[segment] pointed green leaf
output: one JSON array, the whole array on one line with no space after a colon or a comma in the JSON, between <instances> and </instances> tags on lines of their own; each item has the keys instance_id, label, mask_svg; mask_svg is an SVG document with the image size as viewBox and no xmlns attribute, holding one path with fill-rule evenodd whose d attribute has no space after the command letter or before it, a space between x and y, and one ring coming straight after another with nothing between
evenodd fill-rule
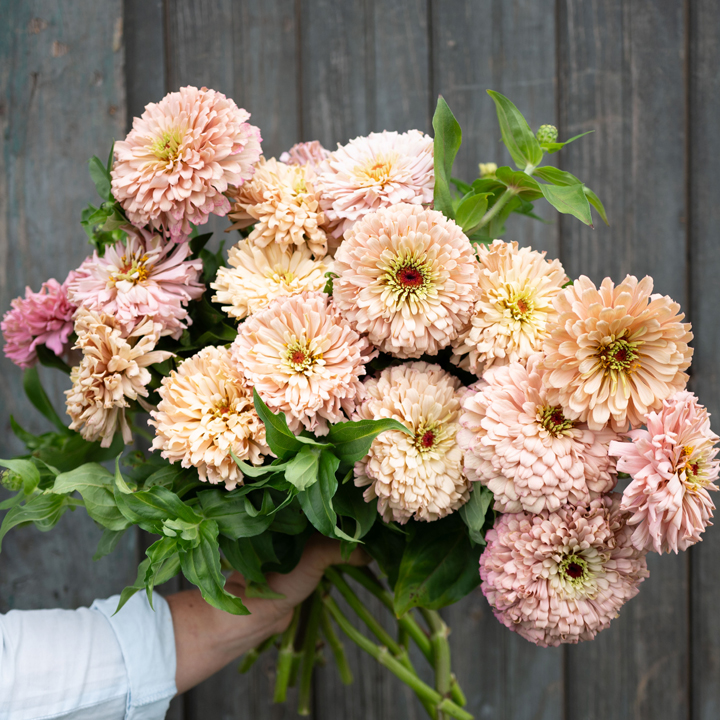
<instances>
[{"instance_id":1,"label":"pointed green leaf","mask_svg":"<svg viewBox=\"0 0 720 720\"><path fill-rule=\"evenodd\" d=\"M108 201L112 200L111 185L111 177L106 167L98 157L94 156L89 160L89 172L98 193L102 199Z\"/></svg>"},{"instance_id":2,"label":"pointed green leaf","mask_svg":"<svg viewBox=\"0 0 720 720\"><path fill-rule=\"evenodd\" d=\"M488 89L488 93L494 101L503 140L518 168L523 170L528 166L537 166L542 160L543 152L535 136L524 117L509 99L497 92Z\"/></svg>"},{"instance_id":3,"label":"pointed green leaf","mask_svg":"<svg viewBox=\"0 0 720 720\"><path fill-rule=\"evenodd\" d=\"M559 186L568 186L582 183L578 178L570 173L551 166L543 166L534 170L534 176L554 185Z\"/></svg>"},{"instance_id":4,"label":"pointed green leaf","mask_svg":"<svg viewBox=\"0 0 720 720\"><path fill-rule=\"evenodd\" d=\"M538 183L531 177L525 173L520 171L514 171L509 167L505 166L500 168L496 172L496 177L507 187L517 194L522 196L525 200L531 200L543 197Z\"/></svg>"},{"instance_id":5,"label":"pointed green leaf","mask_svg":"<svg viewBox=\"0 0 720 720\"><path fill-rule=\"evenodd\" d=\"M253 394L255 409L266 428L266 440L270 448L277 457L284 460L297 453L302 449L302 443L288 428L286 419L283 413L273 414L253 387Z\"/></svg>"},{"instance_id":6,"label":"pointed green leaf","mask_svg":"<svg viewBox=\"0 0 720 720\"><path fill-rule=\"evenodd\" d=\"M92 560L96 561L112 553L116 548L120 540L125 533L125 530L114 531L104 527L103 533L99 542L95 553Z\"/></svg>"},{"instance_id":7,"label":"pointed green leaf","mask_svg":"<svg viewBox=\"0 0 720 720\"><path fill-rule=\"evenodd\" d=\"M228 496L227 491L214 489L202 491L198 493L202 509L202 513L205 518L214 520L218 524L219 532L224 535L236 540L242 538L255 536L264 532L273 522L274 518L271 513L250 515L247 511L244 497Z\"/></svg>"},{"instance_id":8,"label":"pointed green leaf","mask_svg":"<svg viewBox=\"0 0 720 720\"><path fill-rule=\"evenodd\" d=\"M609 226L609 224L604 206L603 204L595 193L585 186L584 187L584 191L590 203L596 210L601 217L605 224Z\"/></svg>"},{"instance_id":9,"label":"pointed green leaf","mask_svg":"<svg viewBox=\"0 0 720 720\"><path fill-rule=\"evenodd\" d=\"M466 234L471 234L473 230L481 221L487 209L488 203L487 197L488 193L472 194L462 199L455 212L455 218L457 223Z\"/></svg>"},{"instance_id":10,"label":"pointed green leaf","mask_svg":"<svg viewBox=\"0 0 720 720\"><path fill-rule=\"evenodd\" d=\"M588 226L593 227L592 219L589 204L582 185L578 184L567 186L559 186L542 184L540 187L543 194L550 204L563 214L570 214L576 217Z\"/></svg>"},{"instance_id":11,"label":"pointed green leaf","mask_svg":"<svg viewBox=\"0 0 720 720\"><path fill-rule=\"evenodd\" d=\"M543 143L542 146L543 149L550 154L557 152L565 146L586 135L594 132L594 130L590 130L575 136L566 141L561 142L547 143Z\"/></svg>"},{"instance_id":12,"label":"pointed green leaf","mask_svg":"<svg viewBox=\"0 0 720 720\"><path fill-rule=\"evenodd\" d=\"M470 537L474 542L485 545L483 530L488 511L494 501L494 497L492 493L487 487L483 486L478 483L474 483L468 502L461 507L459 512L460 516L468 528Z\"/></svg>"},{"instance_id":13,"label":"pointed green leaf","mask_svg":"<svg viewBox=\"0 0 720 720\"><path fill-rule=\"evenodd\" d=\"M344 464L353 464L361 460L368 452L376 436L387 430L396 430L411 435L411 431L399 421L389 418L384 418L377 420L370 420L350 421L332 425L327 436L328 441L334 445L334 453Z\"/></svg>"},{"instance_id":14,"label":"pointed green leaf","mask_svg":"<svg viewBox=\"0 0 720 720\"><path fill-rule=\"evenodd\" d=\"M13 528L24 523L33 522L40 531L47 531L54 527L66 510L70 507L75 507L81 504L80 500L75 500L66 495L57 495L49 493L36 495L23 505L16 505L7 512L0 527L0 546L5 535Z\"/></svg>"},{"instance_id":15,"label":"pointed green leaf","mask_svg":"<svg viewBox=\"0 0 720 720\"><path fill-rule=\"evenodd\" d=\"M20 476L22 480L23 486L22 490L25 495L31 495L38 486L40 482L40 472L37 466L31 460L21 459L11 459L7 460L0 460L0 466L8 469Z\"/></svg>"},{"instance_id":16,"label":"pointed green leaf","mask_svg":"<svg viewBox=\"0 0 720 720\"><path fill-rule=\"evenodd\" d=\"M322 449L321 447L305 446L292 460L288 462L285 471L285 479L299 491L305 490L318 480L318 475L319 459Z\"/></svg>"},{"instance_id":17,"label":"pointed green leaf","mask_svg":"<svg viewBox=\"0 0 720 720\"><path fill-rule=\"evenodd\" d=\"M439 96L432 123L434 131L434 209L441 212L450 219L454 218L453 206L450 185L454 160L462 142L462 134L460 126L443 97Z\"/></svg>"},{"instance_id":18,"label":"pointed green leaf","mask_svg":"<svg viewBox=\"0 0 720 720\"><path fill-rule=\"evenodd\" d=\"M35 408L40 412L54 425L63 433L68 433L70 432L57 414L42 386L36 366L32 367L24 371L23 380L23 387L28 398Z\"/></svg>"},{"instance_id":19,"label":"pointed green leaf","mask_svg":"<svg viewBox=\"0 0 720 720\"><path fill-rule=\"evenodd\" d=\"M40 363L43 366L57 369L69 375L71 372L71 368L66 364L62 358L57 355L45 345L37 345L35 349Z\"/></svg>"},{"instance_id":20,"label":"pointed green leaf","mask_svg":"<svg viewBox=\"0 0 720 720\"><path fill-rule=\"evenodd\" d=\"M337 519L333 504L333 499L338 485L335 473L339 465L339 459L329 451L325 451L320 454L318 480L305 491L299 493L297 497L304 512L314 527L320 532L328 537L334 537Z\"/></svg>"}]
</instances>

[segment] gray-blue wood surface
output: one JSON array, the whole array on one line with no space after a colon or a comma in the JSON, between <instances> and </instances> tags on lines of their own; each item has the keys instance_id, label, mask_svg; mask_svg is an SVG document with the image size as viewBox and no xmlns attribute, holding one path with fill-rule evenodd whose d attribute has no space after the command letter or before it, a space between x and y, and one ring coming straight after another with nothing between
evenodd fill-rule
<instances>
[{"instance_id":1,"label":"gray-blue wood surface","mask_svg":"<svg viewBox=\"0 0 720 720\"><path fill-rule=\"evenodd\" d=\"M105 155L111 140L121 138L144 105L185 84L213 87L233 97L262 129L265 154L275 156L298 140L318 139L328 147L373 130L419 128L428 132L436 96L442 92L463 127L464 141L455 174L472 179L479 161L507 162L487 88L505 93L525 112L532 125L556 123L562 139L589 130L596 131L554 157L561 167L583 178L604 200L612 226L588 229L574 219L546 213L552 224L511 220L509 237L560 258L571 276L653 275L657 289L682 303L695 331L692 388L720 419L720 181L720 0L195 0L0 0L0 310L28 284L36 290L47 277L62 279L89 252L77 219L83 206L95 197L85 164L91 154ZM496 623L480 591L448 610L455 667L477 720L718 720L720 716L720 529L710 529L701 545L680 556L650 558L651 576L613 625L594 642L561 649L537 649ZM118 552L96 564L90 560L100 532L78 513L68 514L48 536L27 528L11 532L0 556L0 608L77 607L132 582L144 539L129 534ZM324 720L399 720L424 717L402 685L357 651L350 654L357 683L345 689L332 666L320 670L315 687L313 717ZM173 703L169 717L175 720L264 720L294 717L294 708L270 705L273 665L268 656L246 677L231 667ZM22 450L8 428L11 413L32 431L44 426L22 396L20 372L3 358L0 375L0 458ZM64 387L57 374L41 371L58 404Z\"/></svg>"}]
</instances>

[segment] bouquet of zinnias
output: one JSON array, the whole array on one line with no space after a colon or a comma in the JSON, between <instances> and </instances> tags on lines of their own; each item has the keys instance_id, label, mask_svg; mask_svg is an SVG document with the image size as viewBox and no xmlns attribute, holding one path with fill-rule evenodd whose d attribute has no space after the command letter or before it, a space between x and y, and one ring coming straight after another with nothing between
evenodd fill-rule
<instances>
[{"instance_id":1,"label":"bouquet of zinnias","mask_svg":"<svg viewBox=\"0 0 720 720\"><path fill-rule=\"evenodd\" d=\"M554 127L542 126L535 135L512 102L492 91L504 143L518 169L481 164L479 178L468 184L450 176L461 130L442 97L433 120L434 139L419 131L371 133L328 152L317 141L296 145L278 159L262 157L260 132L231 99L211 90L187 87L146 108L124 141L116 143L107 164L93 157L89 168L103 202L81 216L94 251L63 283L53 280L15 300L2 323L6 355L23 369L27 396L58 430L35 436L11 421L29 454L4 462L3 484L12 490L0 535L25 522L48 531L66 510L81 506L105 529L96 556L110 554L123 533L134 524L158 536L122 600L182 573L215 608L246 614L242 600L226 592L224 570L239 570L250 596L272 596L265 573L291 571L313 532L340 540L346 557L361 544L381 570L334 567L282 636L271 639L244 659L245 670L263 649L279 646L275 700L282 700L300 672L300 712L307 713L312 670L324 637L346 682L350 675L336 627L412 687L432 717L470 718L450 666L448 630L437 611L480 586L500 622L542 647L591 639L611 622L647 575L645 554L683 550L699 540L712 515L718 464L707 412L686 389L692 335L675 301L654 293L652 279L569 280L558 260L499 238L511 213L534 217L532 202L541 199L591 225L591 204L605 221L599 198L575 176L541 162L563 146ZM36 361L70 373L66 426L52 407L39 382ZM225 254L207 249L209 235L197 232L211 215L228 216L237 241ZM367 611L353 589L357 583L378 597L397 619L398 635L391 634ZM435 688L420 680L407 652L415 642L435 669ZM378 641L358 631L335 600L338 591ZM149 453L131 448L135 436L148 437ZM628 478L624 492L614 492L619 477Z\"/></svg>"}]
</instances>

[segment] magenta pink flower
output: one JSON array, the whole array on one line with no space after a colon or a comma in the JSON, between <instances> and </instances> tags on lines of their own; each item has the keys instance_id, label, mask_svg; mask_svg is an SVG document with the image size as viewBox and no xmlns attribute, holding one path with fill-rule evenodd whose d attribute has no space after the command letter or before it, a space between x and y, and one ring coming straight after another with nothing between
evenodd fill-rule
<instances>
[{"instance_id":1,"label":"magenta pink flower","mask_svg":"<svg viewBox=\"0 0 720 720\"><path fill-rule=\"evenodd\" d=\"M544 647L592 639L616 617L622 605L637 594L639 583L648 576L645 553L633 547L625 514L620 509L619 494L613 493L592 501L587 508L567 505L555 512L544 511L539 514L516 513L500 515L486 537L488 544L480 559L482 590L499 621L531 642Z\"/></svg>"},{"instance_id":2,"label":"magenta pink flower","mask_svg":"<svg viewBox=\"0 0 720 720\"><path fill-rule=\"evenodd\" d=\"M43 284L40 292L34 292L27 286L24 298L20 297L14 299L0 326L5 342L4 353L14 363L24 369L31 367L37 362L36 346L44 344L58 356L64 355L68 338L73 329L72 317L77 307L68 300L67 289L75 273L71 273L62 285L52 278Z\"/></svg>"},{"instance_id":3,"label":"magenta pink flower","mask_svg":"<svg viewBox=\"0 0 720 720\"><path fill-rule=\"evenodd\" d=\"M720 440L710 429L709 414L692 393L682 390L664 401L661 411L648 413L645 418L647 429L632 430L628 433L632 443L612 442L609 451L618 457L617 470L629 473L633 479L623 493L622 508L632 514L627 524L636 526L631 541L639 549L654 550L658 553L683 550L699 541L713 514L714 505L708 491L719 489L714 483L718 476L720 464L715 458L719 450L713 446Z\"/></svg>"},{"instance_id":4,"label":"magenta pink flower","mask_svg":"<svg viewBox=\"0 0 720 720\"><path fill-rule=\"evenodd\" d=\"M97 253L83 262L68 287L68 294L72 302L87 309L112 316L127 335L148 316L162 327L161 334L179 338L184 328L191 322L186 309L187 303L200 297L206 288L199 280L202 269L202 260L186 260L191 251L189 244L178 245L164 242L161 236L144 230L130 231L126 240L106 249L104 256L100 258Z\"/></svg>"},{"instance_id":5,"label":"magenta pink flower","mask_svg":"<svg viewBox=\"0 0 720 720\"><path fill-rule=\"evenodd\" d=\"M112 192L133 224L140 226L164 227L176 241L186 240L191 230L190 224L203 225L211 213L223 216L230 210L230 204L224 194L230 186L238 187L251 177L261 153L259 129L247 122L250 114L221 93L205 88L185 87L166 96L158 103L148 104L142 116L134 119L132 129L124 141L115 143L115 161L112 171Z\"/></svg>"}]
</instances>

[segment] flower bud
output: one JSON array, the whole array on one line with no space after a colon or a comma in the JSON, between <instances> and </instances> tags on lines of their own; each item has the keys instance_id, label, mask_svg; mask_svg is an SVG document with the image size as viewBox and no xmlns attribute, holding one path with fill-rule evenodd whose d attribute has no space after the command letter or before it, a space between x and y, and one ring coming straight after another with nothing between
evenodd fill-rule
<instances>
[{"instance_id":1,"label":"flower bud","mask_svg":"<svg viewBox=\"0 0 720 720\"><path fill-rule=\"evenodd\" d=\"M22 489L23 485L22 477L17 473L11 470L6 470L0 477L0 484L7 489L14 492L17 492Z\"/></svg>"},{"instance_id":2,"label":"flower bud","mask_svg":"<svg viewBox=\"0 0 720 720\"><path fill-rule=\"evenodd\" d=\"M540 144L553 143L557 141L558 131L556 127L552 125L544 124L546 125L541 125L536 134L537 139Z\"/></svg>"},{"instance_id":3,"label":"flower bud","mask_svg":"<svg viewBox=\"0 0 720 720\"><path fill-rule=\"evenodd\" d=\"M479 168L480 176L484 178L485 177L493 177L497 169L497 163L480 163Z\"/></svg>"}]
</instances>

